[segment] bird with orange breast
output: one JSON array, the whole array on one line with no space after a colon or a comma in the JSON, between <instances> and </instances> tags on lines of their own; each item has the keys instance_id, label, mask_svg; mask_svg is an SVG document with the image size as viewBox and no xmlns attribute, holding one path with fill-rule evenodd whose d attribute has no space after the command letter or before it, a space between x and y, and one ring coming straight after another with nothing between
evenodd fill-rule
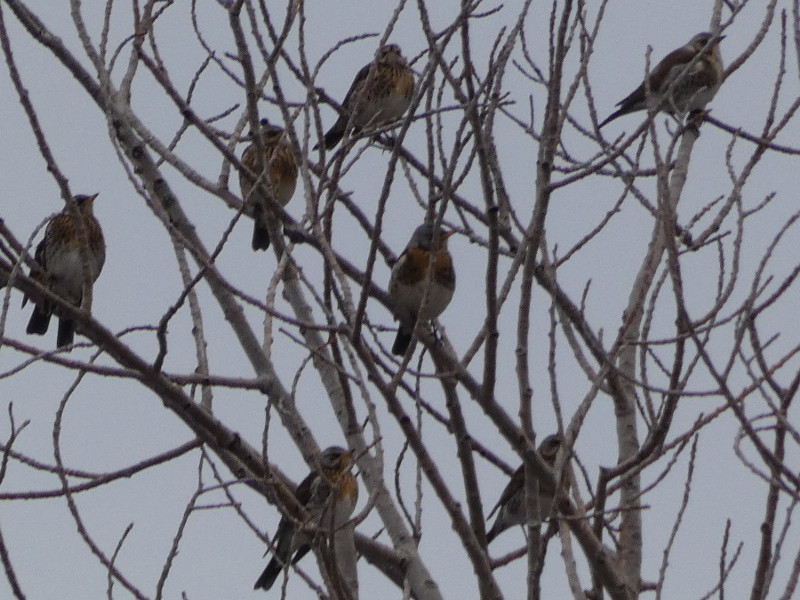
<instances>
[{"instance_id":1,"label":"bird with orange breast","mask_svg":"<svg viewBox=\"0 0 800 600\"><path fill-rule=\"evenodd\" d=\"M417 320L428 321L438 318L449 304L454 294L456 278L451 255L447 248L447 241L454 231L435 230L432 223L425 223L415 230L407 246L392 269L388 292L394 308L395 317L399 322L399 328L392 349L392 354L403 356L410 345L414 328Z\"/></svg>"},{"instance_id":2,"label":"bird with orange breast","mask_svg":"<svg viewBox=\"0 0 800 600\"><path fill-rule=\"evenodd\" d=\"M353 463L352 452L337 446L331 446L323 451L318 460L318 469L311 472L300 484L295 493L298 503L308 512L309 520L319 527L329 531L335 530L346 523L354 510L358 496L358 487L355 477L351 472ZM282 569L294 564L307 554L311 547L312 538L311 534L301 531L296 520L285 514L281 519L272 544L273 557L255 583L254 589L270 590Z\"/></svg>"}]
</instances>

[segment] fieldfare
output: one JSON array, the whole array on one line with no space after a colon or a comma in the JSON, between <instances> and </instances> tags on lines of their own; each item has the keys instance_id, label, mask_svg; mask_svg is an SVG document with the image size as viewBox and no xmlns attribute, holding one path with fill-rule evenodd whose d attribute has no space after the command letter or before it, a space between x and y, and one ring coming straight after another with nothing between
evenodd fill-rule
<instances>
[{"instance_id":1,"label":"fieldfare","mask_svg":"<svg viewBox=\"0 0 800 600\"><path fill-rule=\"evenodd\" d=\"M440 230L437 238L434 242L434 229L432 223L425 223L415 230L407 246L392 269L388 291L394 307L395 317L399 322L399 329L392 348L392 353L401 356L405 354L412 339L412 334L417 320L428 321L437 318L445 309L451 301L455 288L456 279L451 256L447 248L447 240L455 232ZM428 275L431 265L434 271L429 279ZM420 310L424 299L425 308Z\"/></svg>"},{"instance_id":2,"label":"fieldfare","mask_svg":"<svg viewBox=\"0 0 800 600\"><path fill-rule=\"evenodd\" d=\"M401 117L408 110L414 91L414 75L396 44L383 45L376 53L375 61L363 67L356 76L341 106L341 111L337 120L333 126L324 136L325 149L331 149L340 141L344 134L348 124L352 119L353 133L355 134L368 125L374 127L384 125Z\"/></svg>"},{"instance_id":3,"label":"fieldfare","mask_svg":"<svg viewBox=\"0 0 800 600\"><path fill-rule=\"evenodd\" d=\"M332 446L323 451L319 458L319 470L311 472L299 485L295 493L298 503L304 507L308 514L309 521L326 530L332 531L346 523L355 508L358 496L358 487L355 477L350 471L352 464L352 451L347 451L340 447ZM296 563L309 551L312 540L311 534L298 530L298 523L291 517L285 514L281 519L273 541L273 557L254 585L254 589L270 590L283 568Z\"/></svg>"},{"instance_id":4,"label":"fieldfare","mask_svg":"<svg viewBox=\"0 0 800 600\"><path fill-rule=\"evenodd\" d=\"M251 204L253 210L254 226L252 245L253 250L267 250L270 244L269 230L267 226L267 217L271 212L271 200L283 206L287 205L295 191L298 169L294 153L286 138L284 130L271 124L264 118L260 125L260 137L261 153L255 139L243 152L241 162L251 173L239 172L241 193L245 202Z\"/></svg>"},{"instance_id":5,"label":"fieldfare","mask_svg":"<svg viewBox=\"0 0 800 600\"><path fill-rule=\"evenodd\" d=\"M507 486L502 493L499 500L488 516L487 521L497 510L497 516L491 528L487 534L487 542L490 542L507 529L515 525L524 525L527 521L525 497L525 483L524 464L516 470ZM563 439L557 434L546 437L539 446L537 450L543 462L552 468ZM554 497L555 488L542 480L538 480L538 495L540 515L539 524L551 513Z\"/></svg>"},{"instance_id":6,"label":"fieldfare","mask_svg":"<svg viewBox=\"0 0 800 600\"><path fill-rule=\"evenodd\" d=\"M655 68L638 88L617 104L620 108L599 124L600 128L620 116L636 111L648 109L662 110L672 115L682 116L687 113L701 109L714 98L722 82L723 68L719 45L724 36L715 38L711 33L705 32L696 35L684 46L668 54Z\"/></svg>"},{"instance_id":7,"label":"fieldfare","mask_svg":"<svg viewBox=\"0 0 800 600\"><path fill-rule=\"evenodd\" d=\"M98 194L90 196L80 195L73 197L80 218L80 222L74 213L75 207L68 205L57 215L51 218L46 227L44 237L35 250L35 258L41 270L32 270L31 277L46 287L52 292L76 307L81 307L84 283L92 287L101 272L105 259L105 243L101 228L93 213L93 203ZM36 301L26 330L28 334L44 335L47 331L52 313L60 317L57 335L57 347L70 346L74 341L75 325L72 319L61 314L58 308L45 299ZM86 270L81 246L82 236L81 228L85 233L85 239L88 243L88 264Z\"/></svg>"}]
</instances>

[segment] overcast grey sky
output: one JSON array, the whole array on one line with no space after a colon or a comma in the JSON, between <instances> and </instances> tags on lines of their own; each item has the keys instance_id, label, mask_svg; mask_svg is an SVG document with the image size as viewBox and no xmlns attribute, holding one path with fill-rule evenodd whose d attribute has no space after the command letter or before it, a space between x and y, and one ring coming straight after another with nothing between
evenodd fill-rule
<instances>
[{"instance_id":1,"label":"overcast grey sky","mask_svg":"<svg viewBox=\"0 0 800 600\"><path fill-rule=\"evenodd\" d=\"M75 193L100 193L94 207L107 241L107 261L93 293L93 316L113 331L155 325L182 290L170 238L132 185L109 138L107 121L81 87L49 53L26 35L3 3L3 13L21 74L57 163ZM718 556L727 518L733 521L730 546L743 542L742 554L729 582L730 593L749 588L757 556L766 485L733 455L738 423L727 413L702 431L689 506L671 558L664 598L698 598L718 581ZM74 497L95 542L109 555L129 524L133 524L116 564L150 598L186 506L197 485L199 452L195 451L171 462ZM141 385L121 378L90 376L83 380L65 407L61 432L63 461L70 468L98 474L122 468L193 439L192 432ZM107 593L103 567L81 542L62 497L48 500L0 501L0 527L27 598L98 598ZM713 2L610 1L588 70L599 119L641 81L648 44L654 62L708 27ZM264 545L230 508L193 512L162 597L202 599L266 597L250 588L264 564ZM653 227L652 216L630 197L602 233L558 272L561 285L577 303L590 280L585 309L589 321L607 344L615 337ZM0 217L22 240L62 205L57 185L47 171L4 65L2 68ZM13 402L16 422L31 421L14 449L48 465L53 463L53 424L61 399L75 380L76 372L38 361L12 374L28 357L5 345L0 350L0 440L9 434L7 405ZM797 208L798 156L772 153L754 171L742 193L745 211L775 192L769 208L748 220L732 306L749 295L752 275L770 242ZM779 68L780 28L776 19L762 47L724 85L711 105L713 118L757 135L761 131ZM590 177L553 194L546 228L548 248L559 257L592 230L612 207L624 189L617 179ZM305 51L313 63L341 39L366 34L382 35L394 9L393 2L306 2ZM476 579L447 518L426 483L421 551L445 598L476 598ZM451 241L459 287L441 321L459 356L470 346L483 320L485 250L461 235ZM272 358L287 387L295 385L299 405L321 447L345 440L310 364L292 381L308 355L287 333L277 332ZM695 148L679 212L684 221L732 188L725 159L732 135L705 124ZM531 217L538 145L508 118L497 116L496 139L510 199L523 224ZM684 453L657 491L644 497L644 579L654 582L683 492L688 458ZM205 55L191 28L190 2L177 2L156 24L157 47L176 86L185 93ZM250 251L250 219L241 218L217 260L218 269L246 293L262 300L275 268L275 255ZM536 434L546 435L558 427L550 401L547 295L534 288L530 357ZM168 181L209 249L217 246L235 212L164 165ZM250 378L254 373L206 286L200 285L209 357L214 374ZM602 394L594 403L574 449L595 482L599 466L612 466L617 458L613 404ZM214 395L215 416L259 448L264 427L264 395L220 387ZM229 132L241 114L245 94L213 65L201 77L191 106L203 119L240 106L214 126ZM183 119L142 66L133 89L136 113L162 141L169 144ZM397 172L384 221L382 239L398 254L424 216L405 177ZM343 98L356 71L371 60L379 36L346 45L324 64L315 83L335 99ZM340 184L369 218L373 218L389 155L369 147ZM519 392L514 369L515 311L520 296L515 285L501 329L497 398L516 416ZM713 304L718 266L716 250L685 256L684 273L695 319ZM238 72L226 9L212 1L195 6L201 36L228 66ZM760 319L765 338L778 333L772 359L798 343L797 286ZM567 421L591 387L562 336L558 343L557 389ZM498 32L513 24L518 7L491 3L480 8L499 12L471 23L474 62L484 68ZM422 436L459 501L464 499L452 436L426 416ZM189 374L197 367L186 307L169 324L170 346L163 370ZM511 67L504 83L513 116L527 121L531 95L537 130L544 107L544 92ZM764 2L752 2L727 31L721 47L726 64L743 51L761 25ZM68 4L38 0L30 5L93 73L75 33ZM344 209L336 208L333 246L361 269L370 243ZM178 142L176 153L213 182L221 169L221 156L193 130ZM520 459L463 391L462 406L473 434L515 467ZM415 3L407 4L388 40L414 58L427 49ZM546 67L550 3L534 3L524 26L528 53ZM274 415L270 429L270 457L298 482L308 470ZM0 494L59 488L59 480L11 460ZM43 338L25 337L29 308L20 311L21 293L12 290L4 335L49 350L56 344L54 330ZM248 516L270 536L280 520L277 510L243 484L232 489ZM681 401L669 440L723 403L717 396L688 396ZM569 595L557 538L550 544L542 597L562 598ZM781 278L798 265L798 232L791 229L772 256L768 272ZM361 560L359 571L362 598L400 596L396 588ZM491 507L508 479L495 467L477 460L485 509ZM384 430L388 485L403 439L376 395ZM524 597L524 558L494 573L508 598ZM568 126L563 146L578 162L594 157L600 147ZM799 96L797 57L790 49L785 86L777 106L785 109ZM321 262L317 251L300 246L293 251L306 276L321 288ZM123 339L146 360L154 360L158 348L154 331L136 331ZM132 33L130 8L119 4L112 10L112 48ZM428 2L436 31L452 21L459 2ZM608 139L635 130L646 116L639 112L619 119L603 130ZM96 42L103 19L102 3L82 3L88 31ZM524 536L515 528L490 547L494 557L522 546ZM406 147L425 157L424 126L418 121L409 130ZM393 327L392 315L374 300L367 305L370 323ZM415 470L408 461L401 470L404 499L413 504ZM478 176L474 172L458 192L483 207ZM651 338L673 331L674 310L657 314ZM754 147L740 139L730 153L730 163L739 170ZM288 100L302 103L305 91L280 67ZM588 105L580 90L570 113L589 128ZM290 598L317 597L298 577L290 576ZM440 386L426 383L427 402L445 412ZM797 146L799 129L796 119L775 143ZM379 257L372 280L383 288L389 280L389 268ZM687 386L692 393L714 389L708 377L699 373ZM300 184L288 211L296 218L303 216L304 191ZM725 353L731 332L712 337L709 348ZM366 535L378 531L381 523L374 513L358 529ZM202 495L199 506L226 502L221 491ZM798 371L796 360L777 373L783 385ZM790 529L785 557L798 552L797 531ZM247 318L260 334L262 315L247 306ZM123 73L131 47L122 47L115 76ZM645 472L643 486L658 476L667 460ZM262 115L280 123L278 110L261 102ZM297 27L287 41L287 52L297 57ZM778 569L776 590L787 578L790 559ZM730 385L736 390L747 383L739 366ZM91 350L75 349L70 358L89 360ZM7 581L0 576L0 598L11 597ZM658 125L662 145L669 143L662 117ZM428 185L414 174L421 195L427 199ZM334 111L324 106L323 124L332 124ZM797 444L786 461L796 473ZM468 368L480 376L481 353ZM652 167L652 150L646 149L641 164ZM300 566L317 573L310 556ZM383 332L381 342L390 345L394 332ZM460 224L452 206L445 219ZM279 295L275 308L291 313ZM781 0L779 8L791 12L791 2ZM214 484L206 464L202 479ZM359 511L368 497L362 486ZM239 195L235 174L229 188ZM575 73L575 53L566 69ZM652 182L641 186L654 197ZM734 227L732 215L721 230ZM766 409L756 403L751 416ZM118 587L114 597L130 597ZM723 247L728 261L734 248Z\"/></svg>"}]
</instances>

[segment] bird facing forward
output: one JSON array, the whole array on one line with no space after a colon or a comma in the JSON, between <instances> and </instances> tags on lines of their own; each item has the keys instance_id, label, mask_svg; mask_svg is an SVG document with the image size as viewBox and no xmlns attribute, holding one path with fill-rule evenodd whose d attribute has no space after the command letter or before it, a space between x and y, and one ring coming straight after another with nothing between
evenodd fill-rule
<instances>
[{"instance_id":1,"label":"bird facing forward","mask_svg":"<svg viewBox=\"0 0 800 600\"><path fill-rule=\"evenodd\" d=\"M260 124L261 152L255 140L243 151L241 162L250 171L250 175L240 171L239 176L241 192L244 201L252 206L254 223L252 250L265 250L269 248L270 242L269 230L267 226L267 215L271 213L271 199L283 206L287 205L295 191L298 169L294 154L286 139L284 130L263 119Z\"/></svg>"},{"instance_id":2,"label":"bird facing forward","mask_svg":"<svg viewBox=\"0 0 800 600\"><path fill-rule=\"evenodd\" d=\"M318 461L319 469L311 472L300 484L295 493L298 503L304 507L308 514L309 521L322 528L331 531L345 524L354 510L358 496L358 486L355 478L350 471L353 463L352 452L337 446L331 446L322 452ZM253 589L270 590L282 569L296 563L310 550L311 534L299 531L296 520L285 514L281 519L273 541L273 557L256 582Z\"/></svg>"},{"instance_id":3,"label":"bird facing forward","mask_svg":"<svg viewBox=\"0 0 800 600\"><path fill-rule=\"evenodd\" d=\"M52 292L76 307L80 307L83 297L83 285L92 286L99 276L105 261L105 243L101 228L93 213L93 203L98 194L90 196L80 195L74 196L75 207L68 205L58 214L51 218L46 227L44 236L36 248L35 258L40 270L32 270L31 277L46 287ZM70 346L74 341L75 325L72 319L60 314L59 309L46 299L36 301L26 330L28 334L44 335L47 331L52 314L59 316L57 347ZM81 244L83 238L88 242L88 264L85 270ZM74 215L76 207L79 217ZM81 230L85 231L85 239Z\"/></svg>"},{"instance_id":4,"label":"bird facing forward","mask_svg":"<svg viewBox=\"0 0 800 600\"><path fill-rule=\"evenodd\" d=\"M525 478L524 465L521 465L515 472L501 495L499 500L488 516L487 521L497 511L497 516L491 528L487 534L487 542L491 542L501 533L512 526L525 524L527 520L525 497ZM537 450L543 462L552 468L555 462L557 454L562 444L562 439L559 435L555 434L545 438L539 446ZM539 524L551 513L555 493L555 488L544 481L538 480L538 495L540 515Z\"/></svg>"},{"instance_id":5,"label":"bird facing forward","mask_svg":"<svg viewBox=\"0 0 800 600\"><path fill-rule=\"evenodd\" d=\"M675 50L662 59L642 84L617 104L620 108L599 124L599 128L624 114L647 109L657 109L678 116L701 109L713 99L722 82L723 68L719 45L724 36L715 38L711 33L703 32L694 36L687 45ZM700 56L687 71L687 67L699 54Z\"/></svg>"},{"instance_id":6,"label":"bird facing forward","mask_svg":"<svg viewBox=\"0 0 800 600\"><path fill-rule=\"evenodd\" d=\"M392 353L401 356L405 354L411 341L414 328L417 320L428 321L437 318L445 309L451 301L455 289L456 279L451 256L447 248L447 240L455 232L440 230L437 238L434 242L434 226L430 223L425 223L415 230L409 242L392 269L388 291L394 307L395 317L399 322L399 328L392 349ZM433 271L429 284L428 272L432 265ZM425 308L420 312L423 300L425 300Z\"/></svg>"},{"instance_id":7,"label":"bird facing forward","mask_svg":"<svg viewBox=\"0 0 800 600\"><path fill-rule=\"evenodd\" d=\"M337 120L324 137L325 149L333 149L343 136L349 121L352 120L354 134L367 126L377 127L391 122L401 117L409 108L414 91L414 75L397 45L391 44L380 47L376 53L375 61L363 67L356 76L341 106L341 111Z\"/></svg>"}]
</instances>

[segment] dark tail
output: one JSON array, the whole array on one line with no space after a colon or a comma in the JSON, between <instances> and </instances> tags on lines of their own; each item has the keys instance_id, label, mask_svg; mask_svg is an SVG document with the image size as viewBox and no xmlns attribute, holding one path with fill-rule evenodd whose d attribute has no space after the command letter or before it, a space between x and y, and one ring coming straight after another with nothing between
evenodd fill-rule
<instances>
[{"instance_id":1,"label":"dark tail","mask_svg":"<svg viewBox=\"0 0 800 600\"><path fill-rule=\"evenodd\" d=\"M270 237L263 213L263 209L258 208L254 210L254 225L252 241L252 248L254 251L261 250L267 250L270 245Z\"/></svg>"},{"instance_id":2,"label":"dark tail","mask_svg":"<svg viewBox=\"0 0 800 600\"><path fill-rule=\"evenodd\" d=\"M496 519L493 525L486 535L487 539L487 544L491 543L504 529L498 526L499 524L499 519Z\"/></svg>"},{"instance_id":3,"label":"dark tail","mask_svg":"<svg viewBox=\"0 0 800 600\"><path fill-rule=\"evenodd\" d=\"M274 555L254 585L254 589L258 589L269 590L274 584L283 567L282 562L277 558ZM296 552L291 562L292 564L296 563L310 551L310 545L303 545Z\"/></svg>"},{"instance_id":4,"label":"dark tail","mask_svg":"<svg viewBox=\"0 0 800 600\"><path fill-rule=\"evenodd\" d=\"M75 325L72 319L60 317L57 336L57 346L60 348L72 345L74 340L75 329Z\"/></svg>"},{"instance_id":5,"label":"dark tail","mask_svg":"<svg viewBox=\"0 0 800 600\"><path fill-rule=\"evenodd\" d=\"M273 585L279 574L282 569L282 565L274 556L268 564L254 585L254 589L258 589L269 590Z\"/></svg>"},{"instance_id":6,"label":"dark tail","mask_svg":"<svg viewBox=\"0 0 800 600\"><path fill-rule=\"evenodd\" d=\"M392 355L404 356L410 344L412 337L412 332L407 330L401 325L398 330L392 349Z\"/></svg>"},{"instance_id":7,"label":"dark tail","mask_svg":"<svg viewBox=\"0 0 800 600\"><path fill-rule=\"evenodd\" d=\"M329 131L325 134L324 139L325 148L330 150L336 146L342 138L344 134L347 121L340 118Z\"/></svg>"},{"instance_id":8,"label":"dark tail","mask_svg":"<svg viewBox=\"0 0 800 600\"><path fill-rule=\"evenodd\" d=\"M51 316L51 312L47 306L41 306L35 303L26 331L29 334L44 335L48 328Z\"/></svg>"},{"instance_id":9,"label":"dark tail","mask_svg":"<svg viewBox=\"0 0 800 600\"><path fill-rule=\"evenodd\" d=\"M603 121L599 124L598 129L603 127L610 122L623 115L623 114L627 114L628 110L621 108L610 115Z\"/></svg>"}]
</instances>

